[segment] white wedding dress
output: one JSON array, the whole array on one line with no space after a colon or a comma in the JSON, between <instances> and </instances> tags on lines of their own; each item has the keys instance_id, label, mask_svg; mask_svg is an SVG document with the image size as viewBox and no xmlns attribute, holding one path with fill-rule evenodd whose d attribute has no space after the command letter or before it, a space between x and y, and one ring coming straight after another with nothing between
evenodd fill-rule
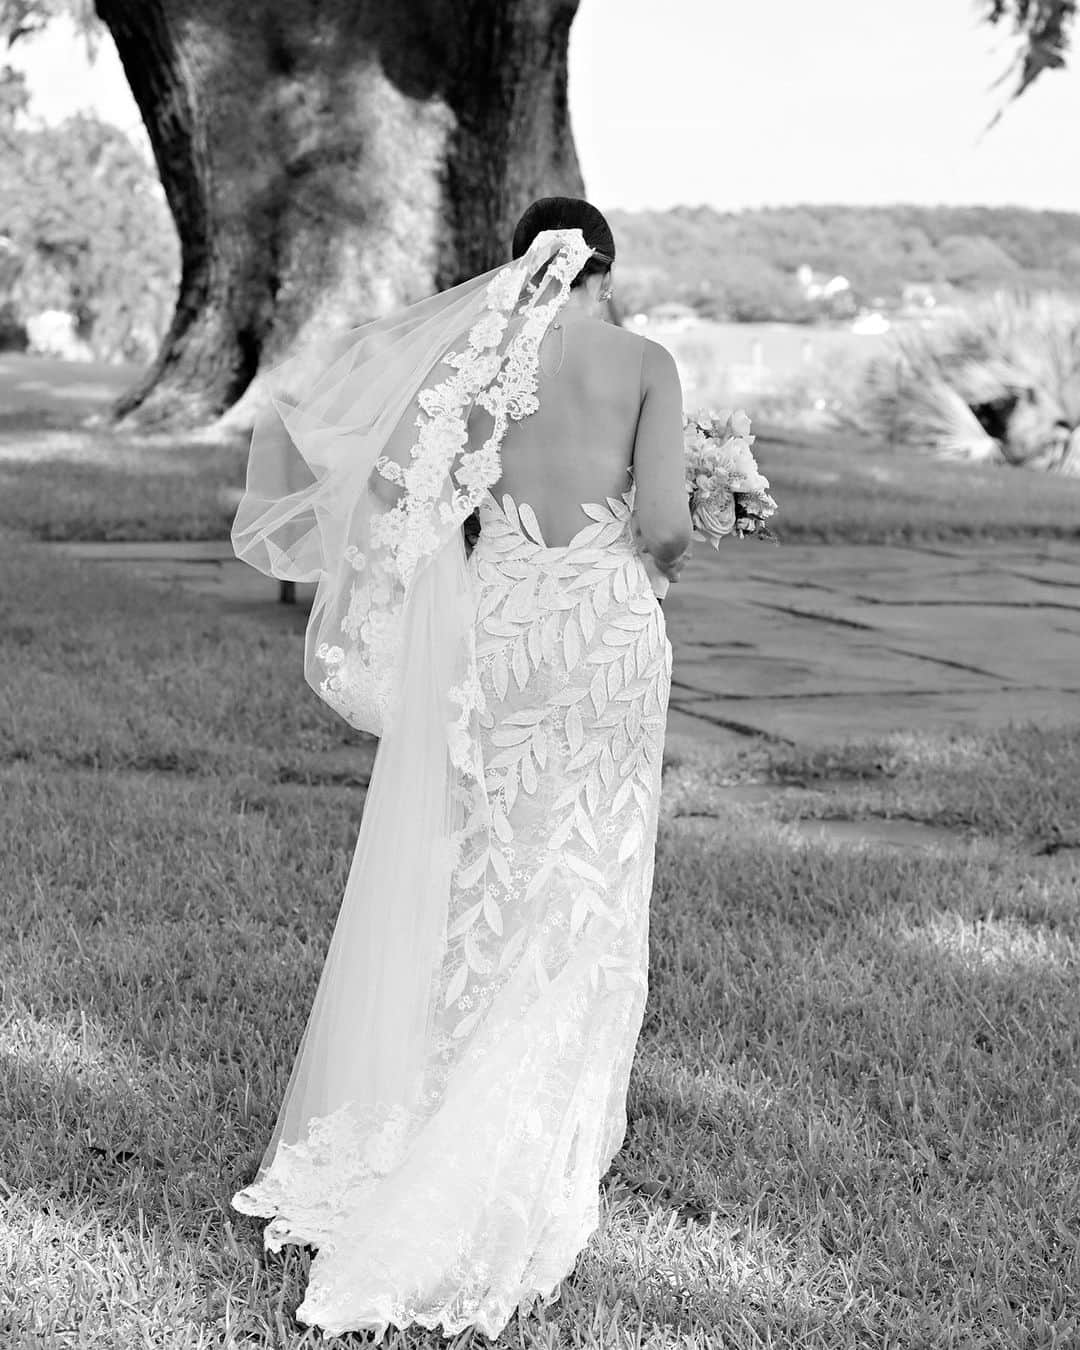
<instances>
[{"instance_id":1,"label":"white wedding dress","mask_svg":"<svg viewBox=\"0 0 1080 1350\"><path fill-rule=\"evenodd\" d=\"M630 532L634 486L622 498L581 505L589 521L566 546L547 547L531 506L487 493L479 508L483 532L467 563L478 596L475 631L480 678L486 698L484 760L499 843L453 891L438 993L438 1035L430 1047L422 1113L337 1110L311 1124L305 1139L279 1149L271 1172L233 1198L236 1209L277 1219L265 1229L268 1248L295 1241L318 1247L297 1318L332 1333L418 1324L451 1334L472 1326L495 1338L518 1310L553 1302L599 1220L599 1183L625 1138L627 1085L646 1000L649 918L671 660L664 616Z\"/></svg>"}]
</instances>

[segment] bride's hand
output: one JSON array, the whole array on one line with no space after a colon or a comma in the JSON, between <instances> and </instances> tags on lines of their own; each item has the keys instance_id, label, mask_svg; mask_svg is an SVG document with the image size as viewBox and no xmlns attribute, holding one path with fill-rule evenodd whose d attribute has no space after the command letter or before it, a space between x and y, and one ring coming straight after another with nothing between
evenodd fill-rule
<instances>
[{"instance_id":1,"label":"bride's hand","mask_svg":"<svg viewBox=\"0 0 1080 1350\"><path fill-rule=\"evenodd\" d=\"M650 551L645 543L635 514L631 514L630 519L633 539L638 550L642 555L648 557L650 564L670 582L677 582L685 563L690 557L692 544L676 559L666 564L657 559Z\"/></svg>"},{"instance_id":2,"label":"bride's hand","mask_svg":"<svg viewBox=\"0 0 1080 1350\"><path fill-rule=\"evenodd\" d=\"M676 559L666 565L659 562L654 558L654 562L657 567L670 582L677 582L684 566L690 555L690 546L686 551Z\"/></svg>"}]
</instances>

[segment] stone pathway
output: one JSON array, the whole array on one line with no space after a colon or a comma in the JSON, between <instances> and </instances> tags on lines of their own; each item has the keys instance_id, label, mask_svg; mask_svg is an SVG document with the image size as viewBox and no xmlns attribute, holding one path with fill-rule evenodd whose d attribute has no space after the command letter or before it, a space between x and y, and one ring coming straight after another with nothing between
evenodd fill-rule
<instances>
[{"instance_id":1,"label":"stone pathway","mask_svg":"<svg viewBox=\"0 0 1080 1350\"><path fill-rule=\"evenodd\" d=\"M702 543L663 604L675 656L668 732L738 745L763 737L813 744L866 736L903 728L991 727L1019 719L1061 724L1080 720L1080 546L1063 541L961 546L871 546L767 545L729 540L717 553ZM314 586L297 586L297 605L277 604L278 584L235 560L227 541L202 543L62 544L51 546L71 556L115 565L162 584L178 583L215 597L223 607L252 613L301 633Z\"/></svg>"},{"instance_id":2,"label":"stone pathway","mask_svg":"<svg viewBox=\"0 0 1080 1350\"><path fill-rule=\"evenodd\" d=\"M739 737L764 736L814 744L908 729L969 725L990 727L1027 719L1049 724L1080 721L1080 547L1061 540L989 545L835 546L762 544L730 541L717 552L701 544L664 605L675 653L669 727Z\"/></svg>"}]
</instances>

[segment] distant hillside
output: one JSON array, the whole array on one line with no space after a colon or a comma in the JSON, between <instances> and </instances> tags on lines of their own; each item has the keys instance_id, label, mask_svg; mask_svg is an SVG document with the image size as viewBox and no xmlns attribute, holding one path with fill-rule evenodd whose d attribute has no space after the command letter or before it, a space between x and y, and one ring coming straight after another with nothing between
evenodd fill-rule
<instances>
[{"instance_id":1,"label":"distant hillside","mask_svg":"<svg viewBox=\"0 0 1080 1350\"><path fill-rule=\"evenodd\" d=\"M804 264L823 276L843 275L852 283L851 294L831 303L840 309L899 301L906 284L930 284L943 295L975 293L1004 286L1080 291L1080 214L1009 207L825 206L770 208L723 214L709 207L679 207L664 211L608 211L618 250L617 278L620 303L627 314L670 299L683 302L709 317L748 320L820 318L822 302L807 301L794 273Z\"/></svg>"}]
</instances>

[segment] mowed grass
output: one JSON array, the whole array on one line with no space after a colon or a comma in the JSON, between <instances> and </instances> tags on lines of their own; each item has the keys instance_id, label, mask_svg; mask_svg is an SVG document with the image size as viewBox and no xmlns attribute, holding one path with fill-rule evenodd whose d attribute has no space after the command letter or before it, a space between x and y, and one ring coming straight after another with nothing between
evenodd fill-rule
<instances>
[{"instance_id":1,"label":"mowed grass","mask_svg":"<svg viewBox=\"0 0 1080 1350\"><path fill-rule=\"evenodd\" d=\"M1007 740L935 737L736 758L704 747L669 748L651 915L651 993L629 1093L627 1141L603 1190L602 1223L554 1308L508 1328L505 1347L784 1347L856 1348L1069 1346L1080 1343L1080 927L1076 882L1063 858L1027 859L1018 844L1067 820L1080 736L1015 728ZM0 539L0 845L5 863L0 901L0 1264L0 1344L16 1347L315 1347L322 1338L292 1321L310 1259L306 1251L263 1252L260 1222L231 1212L228 1197L252 1176L275 1120L345 883L374 746L319 703L300 677L301 638L253 613L224 614L214 600L95 571L16 539ZM904 809L988 836L1015 819L1017 849L929 853L819 846L796 839L780 813L713 803L708 831L689 833L680 819L720 785L745 778L841 785L857 807L859 792L901 793ZM437 1346L437 1336L389 1336L389 1346Z\"/></svg>"},{"instance_id":2,"label":"mowed grass","mask_svg":"<svg viewBox=\"0 0 1080 1350\"><path fill-rule=\"evenodd\" d=\"M897 544L1047 538L1080 540L1080 479L998 466L948 462L905 451L894 451L849 432L786 432L765 427L754 448L761 470L769 479L780 508L774 520L780 540L795 543Z\"/></svg>"},{"instance_id":3,"label":"mowed grass","mask_svg":"<svg viewBox=\"0 0 1080 1350\"><path fill-rule=\"evenodd\" d=\"M125 541L227 539L245 476L247 444L239 439L209 440L174 435L60 428L0 427L0 530L43 540Z\"/></svg>"}]
</instances>

